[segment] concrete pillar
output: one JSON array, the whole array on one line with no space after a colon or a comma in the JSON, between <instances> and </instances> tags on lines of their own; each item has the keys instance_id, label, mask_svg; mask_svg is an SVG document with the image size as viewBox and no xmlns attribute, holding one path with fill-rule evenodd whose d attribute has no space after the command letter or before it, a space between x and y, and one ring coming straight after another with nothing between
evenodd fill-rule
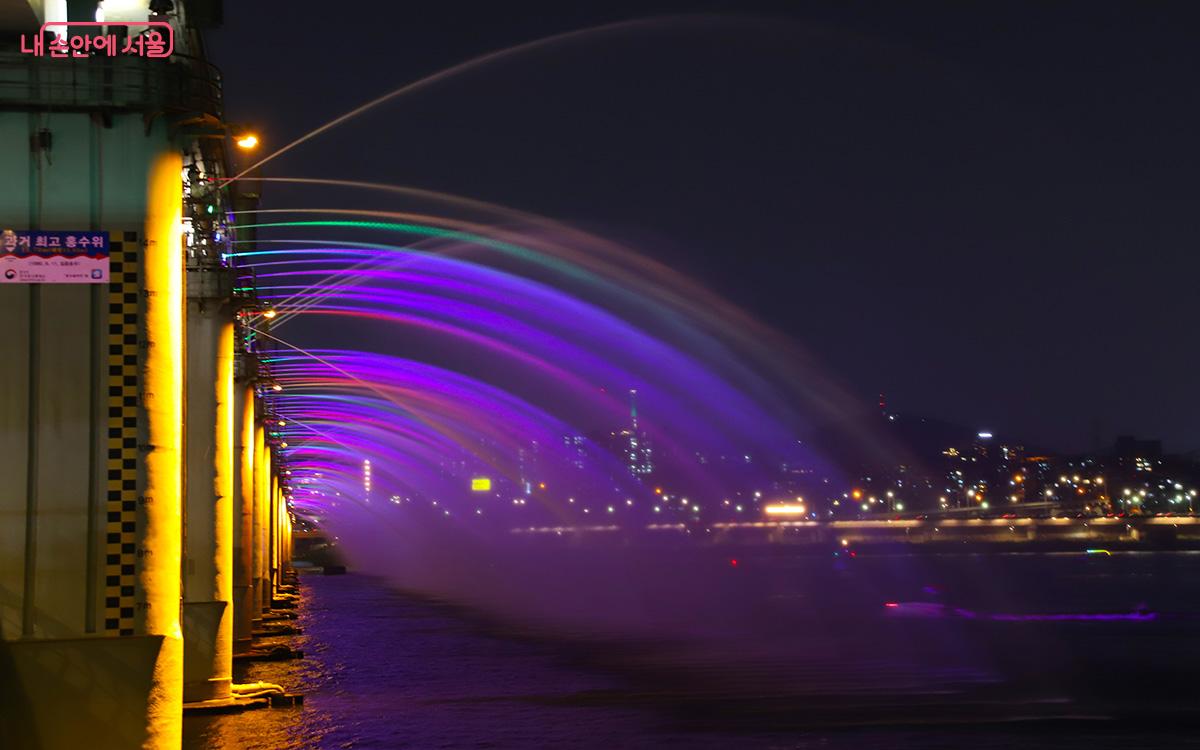
<instances>
[{"instance_id":1,"label":"concrete pillar","mask_svg":"<svg viewBox=\"0 0 1200 750\"><path fill-rule=\"evenodd\" d=\"M271 478L271 487L269 513L270 525L269 544L270 574L272 597L277 593L280 581L279 574L280 569L279 536L280 532L279 517L280 500L281 494L278 471Z\"/></svg>"},{"instance_id":2,"label":"concrete pillar","mask_svg":"<svg viewBox=\"0 0 1200 750\"><path fill-rule=\"evenodd\" d=\"M170 151L157 157L149 173L144 278L146 348L141 369L146 427L143 492L138 515L139 527L143 529L137 552L136 590L142 595L135 605L135 630L163 640L154 665L147 713L148 737L142 747L179 747L182 741L183 642L180 622L182 505L183 335L184 297L181 217L182 207L182 159L178 151Z\"/></svg>"},{"instance_id":3,"label":"concrete pillar","mask_svg":"<svg viewBox=\"0 0 1200 750\"><path fill-rule=\"evenodd\" d=\"M262 511L264 492L263 488L266 484L270 469L268 461L264 427L260 420L255 420L254 431L253 495L251 512L252 528L251 542L252 600L253 622L261 623L264 598L263 582L264 556L264 519Z\"/></svg>"},{"instance_id":4,"label":"concrete pillar","mask_svg":"<svg viewBox=\"0 0 1200 750\"><path fill-rule=\"evenodd\" d=\"M184 702L220 700L231 696L233 620L233 432L234 428L233 317L228 298L221 299L222 284L212 282L226 277L220 269L189 268L189 291L187 323L187 412L185 530L183 612L184 640Z\"/></svg>"},{"instance_id":5,"label":"concrete pillar","mask_svg":"<svg viewBox=\"0 0 1200 750\"><path fill-rule=\"evenodd\" d=\"M180 158L161 119L149 126L141 114L114 113L107 124L82 112L60 112L51 117L7 108L0 115L0 173L8 178L0 205L0 228L108 231L112 245L111 284L4 284L0 290L0 312L7 333L0 340L0 527L0 748L179 748L182 731L182 641L180 627L181 456L183 316ZM29 137L44 128L53 134L52 152L31 152ZM12 89L33 98L48 91L32 79ZM76 93L90 99L84 79Z\"/></svg>"},{"instance_id":6,"label":"concrete pillar","mask_svg":"<svg viewBox=\"0 0 1200 750\"><path fill-rule=\"evenodd\" d=\"M270 571L271 519L270 520L271 492L273 485L274 466L273 455L269 444L263 444L263 470L257 509L257 517L261 528L259 581L260 606L263 612L271 609L273 594Z\"/></svg>"},{"instance_id":7,"label":"concrete pillar","mask_svg":"<svg viewBox=\"0 0 1200 750\"><path fill-rule=\"evenodd\" d=\"M260 547L260 557L261 563L259 573L260 606L264 612L270 609L273 596L271 581L271 520L270 516L271 494L275 469L273 452L269 443L264 443L262 480L257 508L258 520L261 528ZM264 424L264 435L268 429Z\"/></svg>"},{"instance_id":8,"label":"concrete pillar","mask_svg":"<svg viewBox=\"0 0 1200 750\"><path fill-rule=\"evenodd\" d=\"M285 505L283 513L284 529L282 537L284 544L283 548L282 569L286 575L291 571L292 547L292 526L290 513L287 508L285 499Z\"/></svg>"},{"instance_id":9,"label":"concrete pillar","mask_svg":"<svg viewBox=\"0 0 1200 750\"><path fill-rule=\"evenodd\" d=\"M282 529L281 534L282 548L280 564L281 576L285 575L290 571L291 551L291 518L287 503L287 497L283 495L281 506L281 515Z\"/></svg>"},{"instance_id":10,"label":"concrete pillar","mask_svg":"<svg viewBox=\"0 0 1200 750\"><path fill-rule=\"evenodd\" d=\"M237 384L238 407L236 411L235 441L236 492L234 497L233 560L234 581L233 586L234 606L233 647L235 654L249 651L252 641L253 619L256 615L253 576L253 529L255 442L255 394L253 384L246 382Z\"/></svg>"}]
</instances>

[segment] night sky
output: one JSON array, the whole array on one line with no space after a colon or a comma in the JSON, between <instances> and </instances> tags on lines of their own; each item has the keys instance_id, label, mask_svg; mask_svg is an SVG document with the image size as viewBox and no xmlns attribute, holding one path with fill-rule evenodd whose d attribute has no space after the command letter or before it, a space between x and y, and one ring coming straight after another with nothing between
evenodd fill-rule
<instances>
[{"instance_id":1,"label":"night sky","mask_svg":"<svg viewBox=\"0 0 1200 750\"><path fill-rule=\"evenodd\" d=\"M226 26L208 36L211 57L225 71L228 118L257 125L269 150L382 93L473 56L562 31L631 18L692 13L628 33L596 36L503 62L382 107L271 162L267 175L347 178L412 185L467 195L564 220L617 239L683 269L800 341L864 401L884 390L893 409L992 430L1061 450L1092 449L1125 432L1166 439L1168 451L1199 449L1195 321L1200 153L1197 16L1186 3L909 2L671 3L351 3L225 2ZM324 204L271 185L265 206L350 206L345 193Z\"/></svg>"}]
</instances>

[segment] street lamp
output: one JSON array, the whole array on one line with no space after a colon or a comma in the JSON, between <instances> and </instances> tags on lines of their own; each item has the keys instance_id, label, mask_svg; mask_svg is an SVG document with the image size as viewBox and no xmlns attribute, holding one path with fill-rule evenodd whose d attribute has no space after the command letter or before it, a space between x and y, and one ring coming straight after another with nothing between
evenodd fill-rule
<instances>
[{"instance_id":1,"label":"street lamp","mask_svg":"<svg viewBox=\"0 0 1200 750\"><path fill-rule=\"evenodd\" d=\"M238 314L247 318L254 316L260 316L268 320L276 318L278 313L274 308L263 308L257 305L249 305L242 309Z\"/></svg>"},{"instance_id":2,"label":"street lamp","mask_svg":"<svg viewBox=\"0 0 1200 750\"><path fill-rule=\"evenodd\" d=\"M234 142L241 150L252 150L258 146L259 140L257 136L253 133L248 132L234 136Z\"/></svg>"}]
</instances>

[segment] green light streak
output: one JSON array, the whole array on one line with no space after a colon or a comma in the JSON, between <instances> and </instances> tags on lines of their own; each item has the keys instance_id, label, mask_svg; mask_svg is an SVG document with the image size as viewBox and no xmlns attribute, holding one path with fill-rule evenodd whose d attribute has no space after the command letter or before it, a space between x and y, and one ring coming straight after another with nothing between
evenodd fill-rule
<instances>
[{"instance_id":1,"label":"green light streak","mask_svg":"<svg viewBox=\"0 0 1200 750\"><path fill-rule=\"evenodd\" d=\"M241 228L304 227L347 227L365 229L375 229L445 239L455 239L498 250L525 260L541 263L545 263L545 256L524 247L477 234L433 226L408 223L342 220L275 222L245 225Z\"/></svg>"}]
</instances>

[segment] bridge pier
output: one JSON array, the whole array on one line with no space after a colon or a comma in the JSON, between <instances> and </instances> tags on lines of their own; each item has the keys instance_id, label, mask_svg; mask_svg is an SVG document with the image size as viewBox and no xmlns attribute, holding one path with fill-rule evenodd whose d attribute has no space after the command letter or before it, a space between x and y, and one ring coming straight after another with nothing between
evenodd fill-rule
<instances>
[{"instance_id":1,"label":"bridge pier","mask_svg":"<svg viewBox=\"0 0 1200 750\"><path fill-rule=\"evenodd\" d=\"M147 705L148 747L175 747L182 742L183 664L183 638L180 624L183 442L183 405L181 397L184 386L183 346L184 274L180 249L182 245L182 157L176 148L155 157L148 183L148 203L143 287L146 351L144 358L142 398L146 420L143 472L145 479L138 526L143 529L141 543L135 550L138 558L136 590L143 592L140 601L135 601L134 630L162 639Z\"/></svg>"},{"instance_id":2,"label":"bridge pier","mask_svg":"<svg viewBox=\"0 0 1200 750\"><path fill-rule=\"evenodd\" d=\"M227 278L229 192L210 189L229 173L219 75L204 59L198 32L179 3L167 14L178 54L163 60L130 56L53 59L20 54L16 39L38 33L42 3L30 3L25 15L1 14L0 171L5 180L0 212L0 310L6 326L0 345L0 521L0 748L179 748L184 700L209 700L230 694L233 639L249 644L249 618L270 603L270 572L255 579L254 556L264 563L267 490L255 487L257 466L269 471L268 450L255 430L255 372L234 391L232 285L185 294L185 258L205 260L212 278ZM275 556L287 555L286 517L274 525ZM242 414L241 461L235 457L234 426Z\"/></svg>"},{"instance_id":3,"label":"bridge pier","mask_svg":"<svg viewBox=\"0 0 1200 750\"><path fill-rule=\"evenodd\" d=\"M109 128L83 114L60 114L53 135L61 158L50 162L27 146L41 119L24 112L0 113L0 172L35 185L26 204L11 191L0 209L2 228L55 227L109 232L112 284L0 284L0 311L9 334L0 339L0 365L5 386L0 401L0 470L9 491L0 495L0 747L178 747L181 736L183 642L179 617L181 513L182 336L181 159L161 122L147 130L140 115L115 115ZM100 174L97 154L109 148L125 162L121 171Z\"/></svg>"},{"instance_id":4,"label":"bridge pier","mask_svg":"<svg viewBox=\"0 0 1200 750\"><path fill-rule=\"evenodd\" d=\"M252 620L256 627L261 624L263 612L270 607L271 597L271 590L269 577L266 571L268 567L268 537L267 520L272 467L269 447L266 443L265 427L261 415L256 422L254 430L255 439L254 490L252 517L252 584L253 588L252 607Z\"/></svg>"},{"instance_id":5,"label":"bridge pier","mask_svg":"<svg viewBox=\"0 0 1200 750\"><path fill-rule=\"evenodd\" d=\"M234 480L233 443L234 416L232 283L229 274L218 264L188 263L186 472L183 616L185 653L184 670L184 699L187 703L226 700L231 697L233 638L233 525Z\"/></svg>"},{"instance_id":6,"label":"bridge pier","mask_svg":"<svg viewBox=\"0 0 1200 750\"><path fill-rule=\"evenodd\" d=\"M252 380L244 370L236 385L239 406L236 412L235 441L236 492L234 498L233 559L234 595L233 650L237 655L249 652L252 642L253 621L256 613L253 568L253 527L255 460L255 423L256 397Z\"/></svg>"}]
</instances>

